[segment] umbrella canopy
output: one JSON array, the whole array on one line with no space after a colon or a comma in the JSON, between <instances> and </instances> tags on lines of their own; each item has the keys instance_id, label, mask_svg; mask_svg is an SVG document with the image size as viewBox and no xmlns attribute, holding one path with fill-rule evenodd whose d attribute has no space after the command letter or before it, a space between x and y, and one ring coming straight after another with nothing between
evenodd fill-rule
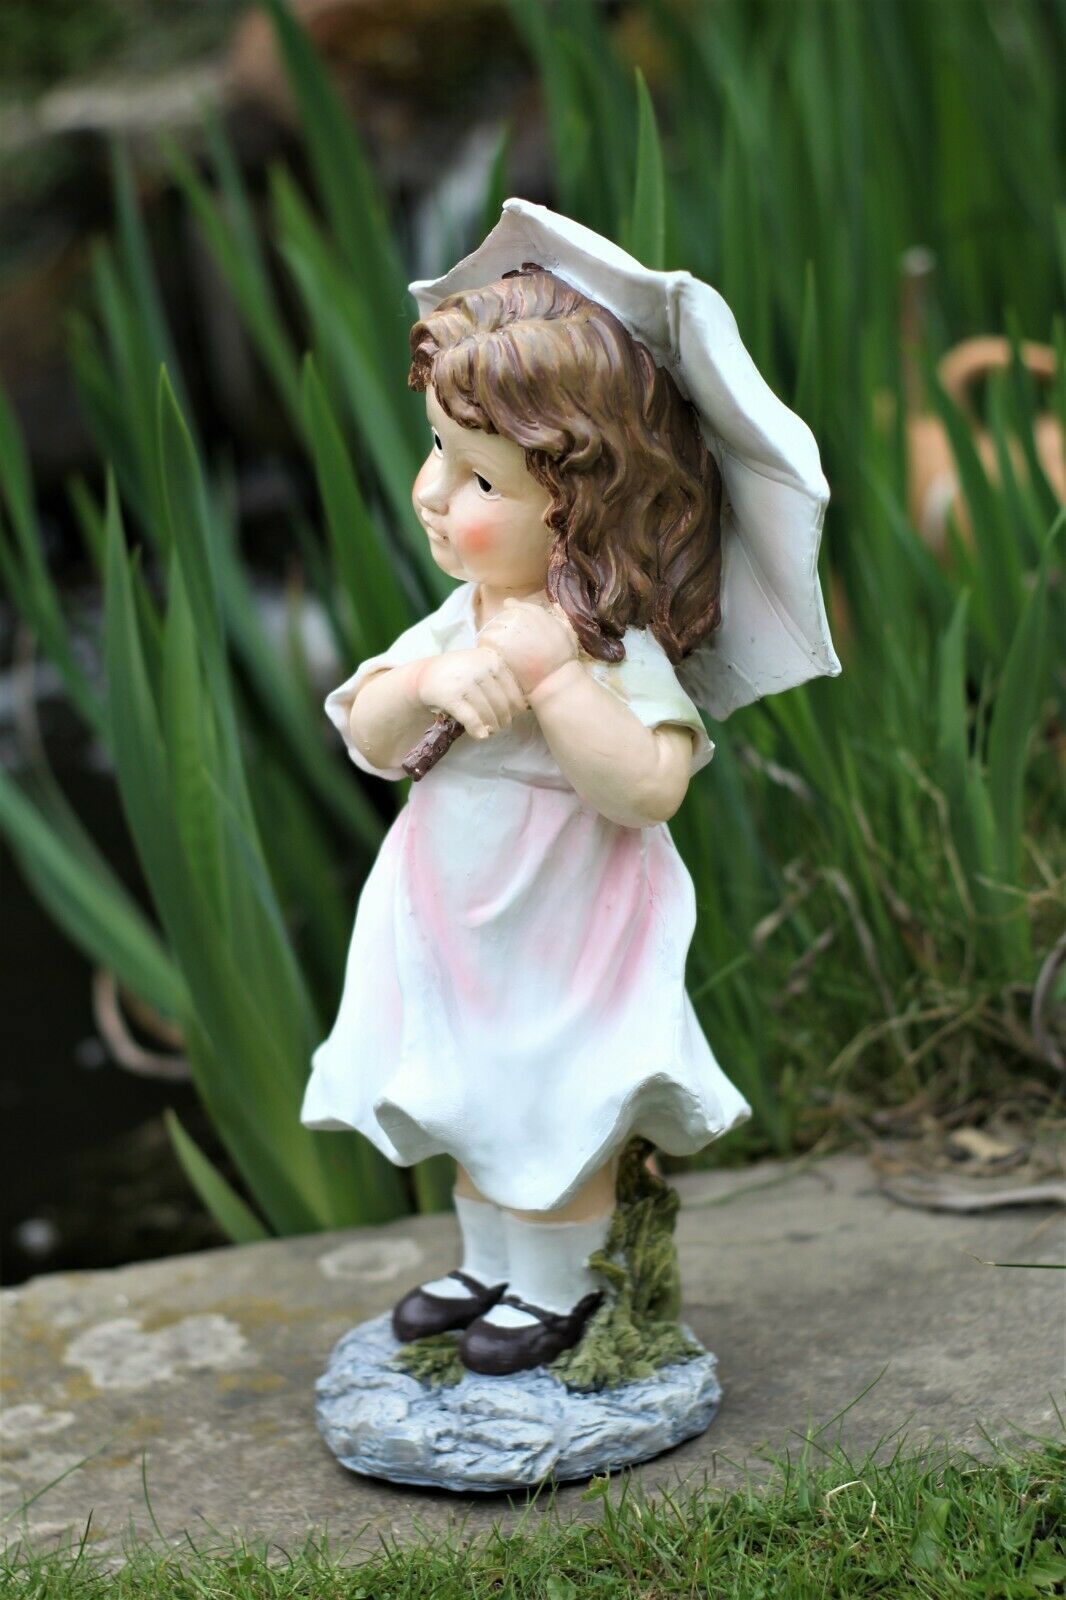
<instances>
[{"instance_id":1,"label":"umbrella canopy","mask_svg":"<svg viewBox=\"0 0 1066 1600\"><path fill-rule=\"evenodd\" d=\"M409 285L423 316L451 294L484 286L533 261L610 310L671 374L698 413L704 436L723 477L721 624L709 640L683 660L677 673L690 696L719 720L746 703L841 669L831 640L816 568L828 490L810 429L773 394L745 349L729 306L715 290L686 272L653 272L601 235L541 206L519 199L508 199L500 220L481 245L442 277Z\"/></svg>"}]
</instances>

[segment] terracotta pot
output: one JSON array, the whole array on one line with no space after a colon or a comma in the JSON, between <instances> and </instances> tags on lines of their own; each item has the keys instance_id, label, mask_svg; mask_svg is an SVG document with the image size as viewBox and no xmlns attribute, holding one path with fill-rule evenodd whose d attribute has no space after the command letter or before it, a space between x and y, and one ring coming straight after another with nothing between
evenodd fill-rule
<instances>
[{"instance_id":1,"label":"terracotta pot","mask_svg":"<svg viewBox=\"0 0 1066 1600\"><path fill-rule=\"evenodd\" d=\"M963 536L970 534L970 513L960 489L956 466L946 431L939 418L923 411L907 418L910 516L930 546L940 556L946 549L949 512ZM1012 358L1010 341L998 336L981 336L963 342L944 355L938 366L939 382L970 423L976 447L990 479L997 482L999 474L995 443L987 429L978 422L973 404L972 387L991 373L1009 368ZM1033 428L1037 455L1049 483L1061 503L1066 500L1066 465L1061 424L1049 410L1040 412ZM1021 359L1034 378L1047 384L1054 380L1056 369L1055 353L1049 347L1026 342L1021 347ZM1029 477L1027 464L1019 440L1010 438L1009 446L1016 473L1023 482Z\"/></svg>"}]
</instances>

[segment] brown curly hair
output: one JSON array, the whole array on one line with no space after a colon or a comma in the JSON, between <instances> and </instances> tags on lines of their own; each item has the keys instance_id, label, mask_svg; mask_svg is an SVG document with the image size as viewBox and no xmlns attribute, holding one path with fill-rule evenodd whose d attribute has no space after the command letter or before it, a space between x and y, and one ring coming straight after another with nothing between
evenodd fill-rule
<instances>
[{"instance_id":1,"label":"brown curly hair","mask_svg":"<svg viewBox=\"0 0 1066 1600\"><path fill-rule=\"evenodd\" d=\"M450 296L411 329L410 387L421 391L432 385L442 409L459 425L500 434L524 448L527 470L553 497L544 519L556 536L549 559L547 593L567 614L586 652L599 659L621 661L626 626L649 627L675 664L709 636L720 620L721 478L699 430L696 414L673 380L612 313L546 269L527 264L487 287Z\"/></svg>"}]
</instances>

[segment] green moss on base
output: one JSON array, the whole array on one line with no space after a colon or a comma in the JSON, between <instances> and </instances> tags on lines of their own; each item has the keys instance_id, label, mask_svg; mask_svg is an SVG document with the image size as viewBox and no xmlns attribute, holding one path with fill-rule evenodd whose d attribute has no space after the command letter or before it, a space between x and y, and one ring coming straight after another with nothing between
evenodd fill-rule
<instances>
[{"instance_id":1,"label":"green moss on base","mask_svg":"<svg viewBox=\"0 0 1066 1600\"><path fill-rule=\"evenodd\" d=\"M452 1387L461 1380L466 1371L459 1354L459 1333L452 1331L425 1337L402 1345L390 1364L395 1368L407 1373L429 1387Z\"/></svg>"},{"instance_id":2,"label":"green moss on base","mask_svg":"<svg viewBox=\"0 0 1066 1600\"><path fill-rule=\"evenodd\" d=\"M679 1327L680 1278L673 1235L679 1202L679 1195L645 1165L652 1146L640 1139L631 1141L620 1162L616 1205L605 1247L590 1258L589 1266L602 1279L607 1296L576 1346L559 1357L548 1369L572 1390L591 1391L613 1388L647 1377L664 1365L693 1358L703 1352Z\"/></svg>"}]
</instances>

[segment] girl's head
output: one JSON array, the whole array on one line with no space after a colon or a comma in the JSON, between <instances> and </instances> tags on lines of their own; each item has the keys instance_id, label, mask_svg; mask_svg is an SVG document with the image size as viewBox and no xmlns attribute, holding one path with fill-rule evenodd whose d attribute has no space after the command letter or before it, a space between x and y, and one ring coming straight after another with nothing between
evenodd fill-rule
<instances>
[{"instance_id":1,"label":"girl's head","mask_svg":"<svg viewBox=\"0 0 1066 1600\"><path fill-rule=\"evenodd\" d=\"M586 652L602 659L621 660L626 626L650 627L675 663L707 638L719 621L721 479L700 433L694 410L682 397L674 381L610 312L549 272L530 265L496 283L447 298L411 330L411 387L432 391L432 400L453 424L510 441L524 453L524 469L540 488L548 540L547 593L565 610Z\"/></svg>"},{"instance_id":2,"label":"girl's head","mask_svg":"<svg viewBox=\"0 0 1066 1600\"><path fill-rule=\"evenodd\" d=\"M528 472L524 450L502 434L461 426L445 413L432 387L426 390L426 410L433 446L417 475L412 490L413 503L426 532L434 560L450 576L473 581L499 593L523 596L543 590L554 536L544 520L552 497Z\"/></svg>"}]
</instances>

